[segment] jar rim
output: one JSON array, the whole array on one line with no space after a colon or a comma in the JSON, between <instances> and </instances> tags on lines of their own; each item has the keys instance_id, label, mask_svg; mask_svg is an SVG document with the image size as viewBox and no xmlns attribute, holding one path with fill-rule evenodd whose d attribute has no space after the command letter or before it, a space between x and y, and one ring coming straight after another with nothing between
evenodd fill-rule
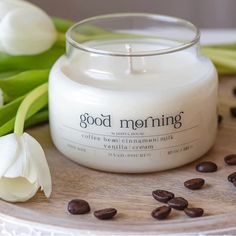
<instances>
[{"instance_id":1,"label":"jar rim","mask_svg":"<svg viewBox=\"0 0 236 236\"><path fill-rule=\"evenodd\" d=\"M200 32L199 28L189 21L185 20L181 18L164 15L159 14L143 13L114 13L112 14L108 14L91 17L78 22L71 26L66 33L66 40L72 47L88 52L96 54L112 56L127 57L139 57L160 55L172 53L180 51L188 48L198 43L200 39ZM152 51L128 52L117 52L97 49L84 44L80 43L73 39L71 35L74 30L78 27L82 25L93 21L100 20L104 20L114 18L122 18L125 17L143 17L161 21L162 22L170 23L181 24L192 29L195 35L189 40L185 40L187 42L181 43L177 46L171 47L164 49L157 49Z\"/></svg>"}]
</instances>

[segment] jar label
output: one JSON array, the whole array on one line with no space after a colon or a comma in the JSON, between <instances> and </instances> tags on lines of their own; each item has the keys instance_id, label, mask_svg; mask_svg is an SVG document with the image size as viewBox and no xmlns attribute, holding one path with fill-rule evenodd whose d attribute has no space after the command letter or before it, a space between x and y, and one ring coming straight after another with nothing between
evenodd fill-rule
<instances>
[{"instance_id":1,"label":"jar label","mask_svg":"<svg viewBox=\"0 0 236 236\"><path fill-rule=\"evenodd\" d=\"M87 112L80 114L76 125L70 126L66 124L63 125L63 138L69 148L76 150L83 153L88 153L95 150L98 151L102 151L111 157L151 157L153 153L161 155L170 155L189 151L194 148L194 143L198 141L200 136L199 125L198 119L192 119L189 127L183 127L183 124L185 112L181 111L173 115L166 115L162 114L158 116L149 116L143 119L115 119L112 115L103 113L94 116Z\"/></svg>"}]
</instances>

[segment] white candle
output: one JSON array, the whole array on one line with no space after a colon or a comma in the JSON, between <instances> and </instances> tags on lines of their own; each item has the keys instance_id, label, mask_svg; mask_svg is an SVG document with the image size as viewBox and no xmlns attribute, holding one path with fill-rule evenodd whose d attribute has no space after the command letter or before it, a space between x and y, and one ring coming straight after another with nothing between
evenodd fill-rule
<instances>
[{"instance_id":1,"label":"white candle","mask_svg":"<svg viewBox=\"0 0 236 236\"><path fill-rule=\"evenodd\" d=\"M50 125L53 141L58 149L71 159L85 166L107 171L136 173L163 170L183 165L198 158L208 151L214 143L217 125L217 77L216 72L210 61L204 57L197 56L195 47L163 55L132 57L133 53L166 49L174 46L173 42L153 39L131 39L127 40L92 41L85 45L94 49L132 54L126 57L103 55L78 50L71 54L70 58L62 57L53 67L50 77L49 89Z\"/></svg>"}]
</instances>

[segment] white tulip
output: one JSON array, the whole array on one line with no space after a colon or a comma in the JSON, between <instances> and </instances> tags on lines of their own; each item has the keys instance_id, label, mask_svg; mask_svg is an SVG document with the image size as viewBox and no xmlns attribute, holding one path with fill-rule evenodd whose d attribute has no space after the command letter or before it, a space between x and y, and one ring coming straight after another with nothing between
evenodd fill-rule
<instances>
[{"instance_id":1,"label":"white tulip","mask_svg":"<svg viewBox=\"0 0 236 236\"><path fill-rule=\"evenodd\" d=\"M12 55L28 55L41 53L47 50L55 43L57 36L57 32L53 23L51 19L44 11L30 3L20 0L0 0L0 50Z\"/></svg>"},{"instance_id":2,"label":"white tulip","mask_svg":"<svg viewBox=\"0 0 236 236\"><path fill-rule=\"evenodd\" d=\"M0 107L2 107L4 102L3 95L3 93L1 89L0 90Z\"/></svg>"},{"instance_id":3,"label":"white tulip","mask_svg":"<svg viewBox=\"0 0 236 236\"><path fill-rule=\"evenodd\" d=\"M45 156L43 149L40 145L33 137L26 133L19 135L13 133L8 135L0 137L0 198L7 201L12 202L22 202L27 200L34 196L40 187L44 192L47 197L49 197L51 193L52 189L51 177L50 172Z\"/></svg>"},{"instance_id":4,"label":"white tulip","mask_svg":"<svg viewBox=\"0 0 236 236\"><path fill-rule=\"evenodd\" d=\"M22 9L31 7L34 8L38 8L38 7L34 5L29 2L22 0L0 0L0 22L3 18L3 17L11 11L17 9Z\"/></svg>"}]
</instances>

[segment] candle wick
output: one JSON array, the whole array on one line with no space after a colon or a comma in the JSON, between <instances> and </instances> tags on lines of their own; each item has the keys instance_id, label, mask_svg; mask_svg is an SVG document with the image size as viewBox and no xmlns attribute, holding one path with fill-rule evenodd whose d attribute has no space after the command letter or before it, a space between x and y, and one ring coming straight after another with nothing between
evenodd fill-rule
<instances>
[{"instance_id":1,"label":"candle wick","mask_svg":"<svg viewBox=\"0 0 236 236\"><path fill-rule=\"evenodd\" d=\"M134 63L132 55L131 57L132 53L132 48L130 44L125 44L126 49L129 55L128 60L129 69L128 67L128 73L134 73L132 74L136 73L138 74L142 73L145 73L146 71L145 69L141 70L135 70L134 67ZM143 57L142 60L142 64L145 65L145 62Z\"/></svg>"},{"instance_id":2,"label":"candle wick","mask_svg":"<svg viewBox=\"0 0 236 236\"><path fill-rule=\"evenodd\" d=\"M135 72L133 66L133 60L131 55L132 53L132 48L130 44L126 44L125 46L127 51L129 54L128 60L129 68L129 73L134 73Z\"/></svg>"}]
</instances>

